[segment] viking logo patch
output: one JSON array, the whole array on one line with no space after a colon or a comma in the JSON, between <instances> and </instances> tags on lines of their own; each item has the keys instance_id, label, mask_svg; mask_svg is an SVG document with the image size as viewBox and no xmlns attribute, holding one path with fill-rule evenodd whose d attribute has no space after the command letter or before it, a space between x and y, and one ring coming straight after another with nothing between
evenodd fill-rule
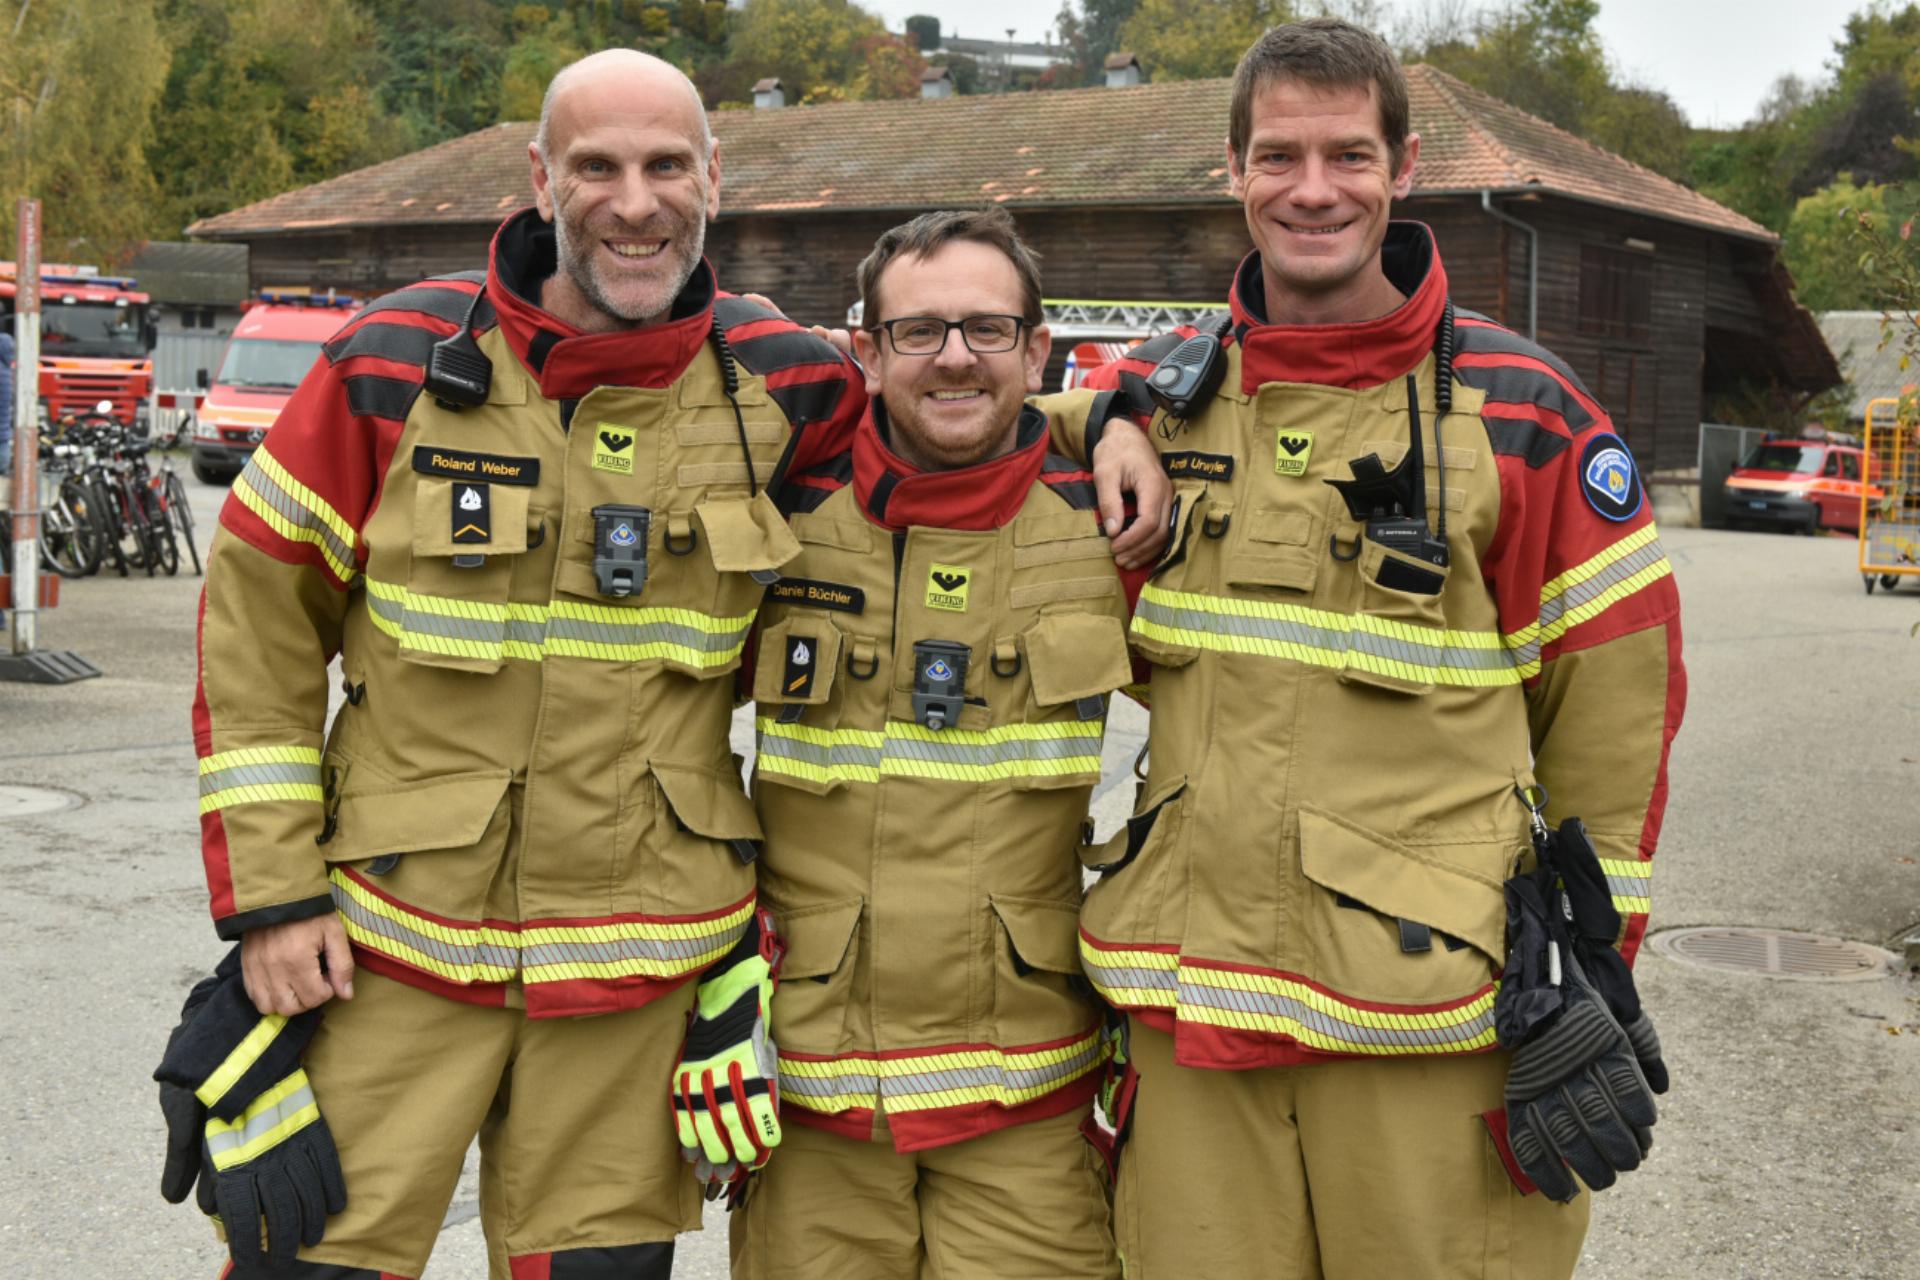
<instances>
[{"instance_id":1,"label":"viking logo patch","mask_svg":"<svg viewBox=\"0 0 1920 1280\"><path fill-rule=\"evenodd\" d=\"M1278 433L1276 449L1276 472L1282 475L1298 477L1306 473L1310 460L1313 443L1313 432L1304 430L1283 430Z\"/></svg>"},{"instance_id":2,"label":"viking logo patch","mask_svg":"<svg viewBox=\"0 0 1920 1280\"><path fill-rule=\"evenodd\" d=\"M634 434L631 430L609 423L600 423L596 432L592 468L618 474L632 474L634 466L633 454Z\"/></svg>"},{"instance_id":3,"label":"viking logo patch","mask_svg":"<svg viewBox=\"0 0 1920 1280\"><path fill-rule=\"evenodd\" d=\"M1581 463L1582 490L1590 505L1603 517L1613 522L1623 522L1637 514L1641 506L1641 485L1633 460L1624 442L1611 433L1598 433L1583 448Z\"/></svg>"},{"instance_id":4,"label":"viking logo patch","mask_svg":"<svg viewBox=\"0 0 1920 1280\"><path fill-rule=\"evenodd\" d=\"M928 608L950 611L965 611L968 606L971 572L969 568L935 563L931 565L925 601Z\"/></svg>"},{"instance_id":5,"label":"viking logo patch","mask_svg":"<svg viewBox=\"0 0 1920 1280\"><path fill-rule=\"evenodd\" d=\"M489 488L484 484L463 484L455 487L454 498L451 511L451 541L457 545L491 542L491 530Z\"/></svg>"}]
</instances>

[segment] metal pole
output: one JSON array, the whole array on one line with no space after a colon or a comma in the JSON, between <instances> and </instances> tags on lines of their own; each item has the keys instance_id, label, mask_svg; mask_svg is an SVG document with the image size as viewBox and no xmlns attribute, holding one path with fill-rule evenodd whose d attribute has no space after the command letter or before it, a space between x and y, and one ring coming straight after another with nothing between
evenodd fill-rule
<instances>
[{"instance_id":1,"label":"metal pole","mask_svg":"<svg viewBox=\"0 0 1920 1280\"><path fill-rule=\"evenodd\" d=\"M1537 229L1493 206L1491 189L1482 189L1480 193L1482 208L1493 217L1525 232L1529 238L1528 259L1528 314L1527 335L1530 340L1537 340L1538 278L1539 263L1538 234ZM1506 264L1502 262L1502 272L1506 271Z\"/></svg>"},{"instance_id":2,"label":"metal pole","mask_svg":"<svg viewBox=\"0 0 1920 1280\"><path fill-rule=\"evenodd\" d=\"M38 401L40 338L40 280L41 204L37 199L21 198L17 206L16 365L14 404L14 459L11 481L13 610L11 616L11 650L14 655L28 654L35 648L39 588L38 531L39 520L38 463Z\"/></svg>"}]
</instances>

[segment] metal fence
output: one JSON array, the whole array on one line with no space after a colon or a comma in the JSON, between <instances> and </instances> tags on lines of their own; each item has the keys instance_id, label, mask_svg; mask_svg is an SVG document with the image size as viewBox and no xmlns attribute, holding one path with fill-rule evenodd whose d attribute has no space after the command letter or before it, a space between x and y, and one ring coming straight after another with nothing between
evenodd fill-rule
<instances>
[{"instance_id":1,"label":"metal fence","mask_svg":"<svg viewBox=\"0 0 1920 1280\"><path fill-rule=\"evenodd\" d=\"M1765 439L1768 433L1765 429L1702 422L1700 429L1698 461L1700 522L1703 527L1725 527L1726 510L1724 482L1751 448Z\"/></svg>"}]
</instances>

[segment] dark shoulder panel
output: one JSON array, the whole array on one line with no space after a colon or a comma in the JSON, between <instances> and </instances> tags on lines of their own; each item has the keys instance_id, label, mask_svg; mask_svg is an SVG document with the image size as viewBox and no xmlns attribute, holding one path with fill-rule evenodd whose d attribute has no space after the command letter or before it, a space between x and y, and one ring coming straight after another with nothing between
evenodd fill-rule
<instances>
[{"instance_id":1,"label":"dark shoulder panel","mask_svg":"<svg viewBox=\"0 0 1920 1280\"><path fill-rule=\"evenodd\" d=\"M1059 455L1050 454L1044 459L1040 480L1072 509L1089 511L1097 510L1097 495L1091 471L1070 459Z\"/></svg>"}]
</instances>

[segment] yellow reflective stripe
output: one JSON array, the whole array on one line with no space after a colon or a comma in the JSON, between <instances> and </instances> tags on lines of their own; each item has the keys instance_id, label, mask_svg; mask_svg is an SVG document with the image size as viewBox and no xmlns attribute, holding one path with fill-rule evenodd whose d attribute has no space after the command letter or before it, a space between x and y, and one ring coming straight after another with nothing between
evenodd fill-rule
<instances>
[{"instance_id":1,"label":"yellow reflective stripe","mask_svg":"<svg viewBox=\"0 0 1920 1280\"><path fill-rule=\"evenodd\" d=\"M781 1057L782 1103L825 1113L883 1106L891 1114L985 1104L1013 1107L1041 1098L1099 1069L1105 1059L1098 1028L1074 1040L1052 1048L1021 1050L982 1045L881 1056L854 1055L822 1061Z\"/></svg>"},{"instance_id":2,"label":"yellow reflective stripe","mask_svg":"<svg viewBox=\"0 0 1920 1280\"><path fill-rule=\"evenodd\" d=\"M1539 673L1542 649L1575 627L1591 620L1618 603L1671 574L1671 566L1658 542L1656 526L1650 523L1615 542L1595 556L1555 577L1542 588L1539 614L1535 620L1503 637L1524 676L1530 677Z\"/></svg>"},{"instance_id":3,"label":"yellow reflective stripe","mask_svg":"<svg viewBox=\"0 0 1920 1280\"><path fill-rule=\"evenodd\" d=\"M489 927L453 928L410 912L365 889L337 867L329 875L342 924L351 942L457 984L510 981L518 973L515 934ZM514 958L514 964L498 963L501 956Z\"/></svg>"},{"instance_id":4,"label":"yellow reflective stripe","mask_svg":"<svg viewBox=\"0 0 1920 1280\"><path fill-rule=\"evenodd\" d=\"M1616 910L1624 914L1650 914L1653 860L1640 858L1614 859L1602 857L1598 860L1610 886L1612 902Z\"/></svg>"},{"instance_id":5,"label":"yellow reflective stripe","mask_svg":"<svg viewBox=\"0 0 1920 1280\"><path fill-rule=\"evenodd\" d=\"M1499 983L1492 983L1467 1001L1450 1007L1403 1007L1390 1010L1372 1009L1281 973L1240 971L1190 964L1172 952L1096 946L1081 937L1082 966L1100 994L1119 1006L1171 1009L1181 1021L1288 1037L1310 1048L1336 1053L1387 1056L1471 1052L1496 1043L1492 1010Z\"/></svg>"},{"instance_id":6,"label":"yellow reflective stripe","mask_svg":"<svg viewBox=\"0 0 1920 1280\"><path fill-rule=\"evenodd\" d=\"M254 1159L320 1118L320 1113L303 1070L297 1070L257 1098L240 1118L230 1124L209 1116L205 1133L216 1170L221 1172Z\"/></svg>"},{"instance_id":7,"label":"yellow reflective stripe","mask_svg":"<svg viewBox=\"0 0 1920 1280\"><path fill-rule=\"evenodd\" d=\"M358 537L350 524L318 494L298 481L262 447L257 448L250 460L287 498L313 517L317 524L303 524L289 518L273 504L271 497L255 488L245 470L236 479L232 492L252 512L284 539L316 547L338 579L351 585L357 571L349 559L341 555L343 548L350 556Z\"/></svg>"},{"instance_id":8,"label":"yellow reflective stripe","mask_svg":"<svg viewBox=\"0 0 1920 1280\"><path fill-rule=\"evenodd\" d=\"M1607 566L1654 541L1657 537L1657 528L1652 522L1616 541L1597 555L1550 580L1541 590L1541 600L1543 605L1565 593L1570 588L1593 577Z\"/></svg>"},{"instance_id":9,"label":"yellow reflective stripe","mask_svg":"<svg viewBox=\"0 0 1920 1280\"><path fill-rule=\"evenodd\" d=\"M1105 719L1011 724L982 730L947 729L936 731L916 723L889 720L883 730L827 730L800 724L783 724L771 716L756 719L762 743L756 766L764 772L794 776L821 782L846 781L877 783L882 776L908 776L954 781L991 781L1022 777L1053 777L1099 773Z\"/></svg>"},{"instance_id":10,"label":"yellow reflective stripe","mask_svg":"<svg viewBox=\"0 0 1920 1280\"><path fill-rule=\"evenodd\" d=\"M1521 677L1499 634L1427 627L1361 614L1342 614L1299 605L1167 590L1149 582L1143 587L1132 625L1133 632L1149 639L1191 648L1284 659L1332 669L1356 668L1411 681L1463 686L1495 686L1520 683Z\"/></svg>"},{"instance_id":11,"label":"yellow reflective stripe","mask_svg":"<svg viewBox=\"0 0 1920 1280\"><path fill-rule=\"evenodd\" d=\"M608 661L667 660L698 668L724 667L738 659L755 615L717 616L679 607L618 608L577 602L483 604L420 593L400 585L369 578L363 583L371 600L367 614L377 629L411 649L486 660L508 658L538 662L551 655Z\"/></svg>"},{"instance_id":12,"label":"yellow reflective stripe","mask_svg":"<svg viewBox=\"0 0 1920 1280\"><path fill-rule=\"evenodd\" d=\"M254 1027L194 1092L205 1106L213 1107L253 1065L271 1044L286 1024L286 1017L278 1014L263 1015Z\"/></svg>"},{"instance_id":13,"label":"yellow reflective stripe","mask_svg":"<svg viewBox=\"0 0 1920 1280\"><path fill-rule=\"evenodd\" d=\"M269 746L236 749L213 753L200 759L197 767L200 791L199 812L203 814L245 804L276 801L322 802L323 793L320 781L321 753L316 747Z\"/></svg>"}]
</instances>

